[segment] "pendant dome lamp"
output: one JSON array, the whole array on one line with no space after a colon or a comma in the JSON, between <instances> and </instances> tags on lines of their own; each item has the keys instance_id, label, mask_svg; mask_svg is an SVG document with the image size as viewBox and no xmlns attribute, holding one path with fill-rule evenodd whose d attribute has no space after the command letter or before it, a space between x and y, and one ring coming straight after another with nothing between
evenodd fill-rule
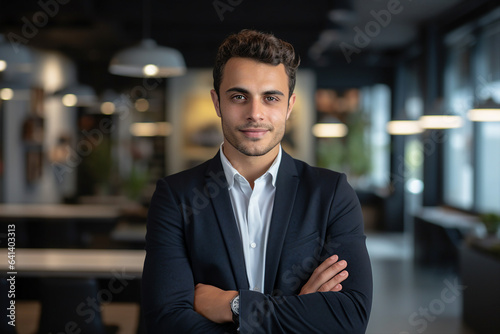
<instances>
[{"instance_id":1,"label":"pendant dome lamp","mask_svg":"<svg viewBox=\"0 0 500 334\"><path fill-rule=\"evenodd\" d=\"M468 111L467 115L470 120L474 122L500 122L500 104L496 102L493 98L490 98L484 102L476 107Z\"/></svg>"},{"instance_id":2,"label":"pendant dome lamp","mask_svg":"<svg viewBox=\"0 0 500 334\"><path fill-rule=\"evenodd\" d=\"M444 105L444 101L443 98L438 98L434 103L434 107L428 112L424 115L421 116L419 120L423 129L450 129L459 128L463 126L464 121L462 117L448 112Z\"/></svg>"},{"instance_id":3,"label":"pendant dome lamp","mask_svg":"<svg viewBox=\"0 0 500 334\"><path fill-rule=\"evenodd\" d=\"M154 40L149 37L150 22L149 21L150 15L149 0L143 0L143 22L144 36L141 42L137 45L123 50L117 53L112 59L109 66L109 72L113 74L132 77L170 77L183 75L186 71L186 67L184 59L182 55L178 50L168 47L158 45Z\"/></svg>"},{"instance_id":4,"label":"pendant dome lamp","mask_svg":"<svg viewBox=\"0 0 500 334\"><path fill-rule=\"evenodd\" d=\"M34 61L33 60L33 56L29 48L23 45L19 44L11 43L6 39L4 35L0 34L0 73L4 72L7 73L17 74L22 73L29 73L33 68Z\"/></svg>"}]
</instances>

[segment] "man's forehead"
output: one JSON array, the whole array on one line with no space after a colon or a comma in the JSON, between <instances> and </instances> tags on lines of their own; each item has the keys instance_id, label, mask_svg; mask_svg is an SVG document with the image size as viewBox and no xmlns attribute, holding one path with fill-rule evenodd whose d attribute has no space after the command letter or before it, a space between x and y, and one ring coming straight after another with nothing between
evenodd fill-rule
<instances>
[{"instance_id":1,"label":"man's forehead","mask_svg":"<svg viewBox=\"0 0 500 334\"><path fill-rule=\"evenodd\" d=\"M238 87L249 90L253 85L257 84L265 86L264 90L271 90L280 89L280 86L288 86L288 75L287 75L283 64L275 65L264 63L248 58L231 58L227 63L225 67L222 79L222 83L229 87L226 88Z\"/></svg>"}]
</instances>

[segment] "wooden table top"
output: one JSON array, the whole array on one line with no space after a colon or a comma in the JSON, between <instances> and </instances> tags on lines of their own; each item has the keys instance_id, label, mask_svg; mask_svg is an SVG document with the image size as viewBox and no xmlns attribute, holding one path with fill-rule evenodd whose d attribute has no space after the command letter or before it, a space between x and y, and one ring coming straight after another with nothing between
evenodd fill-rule
<instances>
[{"instance_id":1,"label":"wooden table top","mask_svg":"<svg viewBox=\"0 0 500 334\"><path fill-rule=\"evenodd\" d=\"M8 275L8 272L15 271L17 276L52 277L84 277L111 278L120 275L137 278L141 277L146 252L142 250L74 249L15 249L15 266L14 271L10 269L8 263L8 249L0 249L0 273Z\"/></svg>"},{"instance_id":2,"label":"wooden table top","mask_svg":"<svg viewBox=\"0 0 500 334\"><path fill-rule=\"evenodd\" d=\"M44 219L117 219L120 215L120 207L116 205L86 204L0 204L0 218L33 219L33 218Z\"/></svg>"}]
</instances>

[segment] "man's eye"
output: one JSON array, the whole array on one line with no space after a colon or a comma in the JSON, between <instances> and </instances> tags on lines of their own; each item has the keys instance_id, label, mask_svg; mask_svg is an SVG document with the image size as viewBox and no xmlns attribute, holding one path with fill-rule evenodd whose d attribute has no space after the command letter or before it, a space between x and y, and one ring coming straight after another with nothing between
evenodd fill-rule
<instances>
[{"instance_id":1,"label":"man's eye","mask_svg":"<svg viewBox=\"0 0 500 334\"><path fill-rule=\"evenodd\" d=\"M236 95L232 97L233 99L238 100L242 100L246 98L242 95Z\"/></svg>"},{"instance_id":2,"label":"man's eye","mask_svg":"<svg viewBox=\"0 0 500 334\"><path fill-rule=\"evenodd\" d=\"M275 97L271 96L267 96L266 99L267 101L272 102L278 101L279 100Z\"/></svg>"}]
</instances>

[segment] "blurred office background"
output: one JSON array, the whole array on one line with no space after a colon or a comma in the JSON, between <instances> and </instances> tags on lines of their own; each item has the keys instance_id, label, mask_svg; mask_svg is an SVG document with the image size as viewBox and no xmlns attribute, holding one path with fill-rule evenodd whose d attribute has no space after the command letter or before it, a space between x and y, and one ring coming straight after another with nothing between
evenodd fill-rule
<instances>
[{"instance_id":1,"label":"blurred office background","mask_svg":"<svg viewBox=\"0 0 500 334\"><path fill-rule=\"evenodd\" d=\"M85 332L143 333L139 305L146 213L156 180L213 157L222 141L222 133L208 93L212 86L211 70L218 45L229 34L248 28L271 32L294 45L302 60L296 89L297 101L282 145L286 151L308 163L346 173L361 200L374 274L374 305L367 334L440 333L475 334L500 332L499 303L500 253L498 228L500 217L500 3L490 0L378 0L259 1L239 0L175 1L59 0L1 1L0 6L0 216L1 276L9 276L8 238L15 232L16 308L16 333L23 334L54 331L50 322L62 319L67 333L81 328ZM2 304L13 285L4 280ZM14 329L1 323L0 332Z\"/></svg>"}]
</instances>

